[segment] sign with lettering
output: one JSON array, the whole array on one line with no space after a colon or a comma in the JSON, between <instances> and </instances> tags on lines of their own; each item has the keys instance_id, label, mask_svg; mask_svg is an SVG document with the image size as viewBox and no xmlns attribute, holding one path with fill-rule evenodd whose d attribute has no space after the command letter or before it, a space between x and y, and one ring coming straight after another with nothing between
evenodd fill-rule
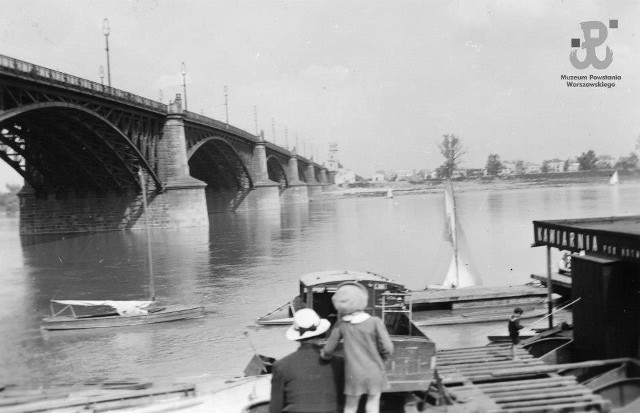
<instances>
[{"instance_id":1,"label":"sign with lettering","mask_svg":"<svg viewBox=\"0 0 640 413\"><path fill-rule=\"evenodd\" d=\"M573 252L584 251L588 254L598 254L627 261L640 262L640 235L633 233L580 227L579 220L573 223L566 221L533 221L534 233L534 246L548 246Z\"/></svg>"}]
</instances>

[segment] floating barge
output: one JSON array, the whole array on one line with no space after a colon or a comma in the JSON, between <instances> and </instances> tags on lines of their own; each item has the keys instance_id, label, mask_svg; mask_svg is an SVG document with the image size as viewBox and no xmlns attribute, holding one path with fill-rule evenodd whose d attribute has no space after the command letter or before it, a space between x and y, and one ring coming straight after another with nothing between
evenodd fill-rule
<instances>
[{"instance_id":1,"label":"floating barge","mask_svg":"<svg viewBox=\"0 0 640 413\"><path fill-rule=\"evenodd\" d=\"M413 316L413 320L416 325L421 327L443 325L465 324L500 321L507 320L515 307L522 307L525 311L522 318L537 318L545 315L545 304L548 299L546 289L539 287L527 285L519 285L517 286L508 286L486 287L478 286L441 290L423 290L411 292ZM552 299L558 298L557 294Z\"/></svg>"},{"instance_id":2,"label":"floating barge","mask_svg":"<svg viewBox=\"0 0 640 413\"><path fill-rule=\"evenodd\" d=\"M383 276L369 272L345 270L337 270L305 274L300 277L299 294L283 305L258 319L256 324L265 325L287 325L292 323L294 313L302 308L312 308L325 318L335 317L336 313L331 301L333 294L340 283L347 281L358 281L372 290L368 311L379 316L386 310L405 306L406 312L411 312L416 325L424 326L475 323L506 320L516 306L525 309L524 318L530 318L544 316L544 307L548 299L547 290L543 288L529 285L490 287L475 286L450 289L432 289L408 291L405 287ZM389 295L386 300L382 298L385 292L404 296L402 300L394 304Z\"/></svg>"},{"instance_id":3,"label":"floating barge","mask_svg":"<svg viewBox=\"0 0 640 413\"><path fill-rule=\"evenodd\" d=\"M545 302L547 294L546 290L539 287L527 285L518 285L516 286L504 286L486 287L480 286L466 287L455 289L445 289L441 290L435 289L412 291L412 301L414 310L436 309L445 306L451 309L459 309L511 305L516 306L530 304L540 304Z\"/></svg>"}]
</instances>

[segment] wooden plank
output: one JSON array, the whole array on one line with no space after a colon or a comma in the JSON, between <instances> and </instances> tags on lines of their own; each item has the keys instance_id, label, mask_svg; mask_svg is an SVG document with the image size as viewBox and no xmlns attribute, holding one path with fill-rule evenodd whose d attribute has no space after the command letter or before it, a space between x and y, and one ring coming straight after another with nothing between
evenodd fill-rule
<instances>
[{"instance_id":1,"label":"wooden plank","mask_svg":"<svg viewBox=\"0 0 640 413\"><path fill-rule=\"evenodd\" d=\"M437 358L439 365L450 365L470 363L475 364L508 360L512 361L512 352L505 352L498 354L475 355L467 355L455 357L442 358L440 357ZM522 351L522 354L516 353L521 360L531 361L536 360L532 355Z\"/></svg>"},{"instance_id":2,"label":"wooden plank","mask_svg":"<svg viewBox=\"0 0 640 413\"><path fill-rule=\"evenodd\" d=\"M577 395L574 397L565 397L546 399L542 398L541 400L529 400L518 402L498 403L501 407L509 409L510 408L535 407L540 407L544 406L546 408L563 404L571 404L585 402L598 402L604 400L599 396L594 395L590 396Z\"/></svg>"},{"instance_id":3,"label":"wooden plank","mask_svg":"<svg viewBox=\"0 0 640 413\"><path fill-rule=\"evenodd\" d=\"M542 363L542 362L523 350L516 351L516 355L520 360L512 360L512 353L506 352L499 354L476 356L463 356L446 358L437 357L438 366L453 366L463 364L477 364L498 362L503 361L535 363Z\"/></svg>"},{"instance_id":4,"label":"wooden plank","mask_svg":"<svg viewBox=\"0 0 640 413\"><path fill-rule=\"evenodd\" d=\"M86 396L81 395L54 401L46 400L9 407L3 409L3 413L15 413L29 411L51 410L53 409L70 408L76 406L92 405L98 403L104 403L127 400L142 399L147 399L153 397L171 396L179 394L186 398L188 394L194 394L195 390L194 385L188 384L179 384L155 389L135 390L121 391L123 390L104 390L100 395Z\"/></svg>"},{"instance_id":5,"label":"wooden plank","mask_svg":"<svg viewBox=\"0 0 640 413\"><path fill-rule=\"evenodd\" d=\"M540 391L540 389L546 389L552 386L561 386L563 387L578 386L574 379L574 382L567 380L565 381L561 381L545 383L535 383L516 385L509 385L504 382L500 382L501 386L497 387L491 388L480 387L484 392L490 395L497 395L502 393L506 393L514 391L519 391L531 389L536 389L536 391Z\"/></svg>"},{"instance_id":6,"label":"wooden plank","mask_svg":"<svg viewBox=\"0 0 640 413\"><path fill-rule=\"evenodd\" d=\"M544 303L546 299L543 297L535 295L537 296L529 296L509 298L505 298L487 299L479 301L465 301L452 303L452 309L463 309L486 308L489 312L492 307L495 309L507 307L509 309L519 306L536 305Z\"/></svg>"},{"instance_id":7,"label":"wooden plank","mask_svg":"<svg viewBox=\"0 0 640 413\"><path fill-rule=\"evenodd\" d=\"M485 346L478 347L474 347L455 349L444 349L438 350L436 354L439 357L443 355L456 354L464 353L485 352L493 352L498 351L504 349L510 349L510 345L504 344L501 344L489 347Z\"/></svg>"},{"instance_id":8,"label":"wooden plank","mask_svg":"<svg viewBox=\"0 0 640 413\"><path fill-rule=\"evenodd\" d=\"M502 388L508 383L511 383L511 385L521 385L519 384L528 385L538 383L551 383L568 381L573 383L577 383L576 377L571 375L566 376L556 375L552 375L554 376L525 379L514 380L498 381L486 383L475 384L479 387L484 389L493 387Z\"/></svg>"},{"instance_id":9,"label":"wooden plank","mask_svg":"<svg viewBox=\"0 0 640 413\"><path fill-rule=\"evenodd\" d=\"M633 360L629 358L620 358L618 359L598 360L594 360L582 362L539 366L515 368L511 369L496 370L493 374L494 377L533 374L538 374L558 371L570 369L581 368L597 367L630 362Z\"/></svg>"},{"instance_id":10,"label":"wooden plank","mask_svg":"<svg viewBox=\"0 0 640 413\"><path fill-rule=\"evenodd\" d=\"M512 408L503 408L500 410L495 410L488 413L517 413L540 412L561 412L565 413L572 412L582 412L594 409L601 412L607 412L611 410L611 402L602 399L593 401L561 403L545 406L542 408L539 406Z\"/></svg>"},{"instance_id":11,"label":"wooden plank","mask_svg":"<svg viewBox=\"0 0 640 413\"><path fill-rule=\"evenodd\" d=\"M525 363L521 359L519 364L512 360L491 362L491 363L462 364L445 366L442 368L437 369L443 372L451 370L455 370L463 372L486 371L486 370L495 371L506 366L513 366L512 369L523 368L527 368L529 365L534 364L534 366L545 366L544 363L534 358L535 362L529 363Z\"/></svg>"},{"instance_id":12,"label":"wooden plank","mask_svg":"<svg viewBox=\"0 0 640 413\"><path fill-rule=\"evenodd\" d=\"M546 400L550 400L555 398L585 396L594 396L594 394L589 390L585 388L575 388L571 389L563 388L548 388L543 391L539 389L528 391L523 391L515 392L511 395L507 396L502 396L492 397L497 403L501 403L523 401Z\"/></svg>"}]
</instances>

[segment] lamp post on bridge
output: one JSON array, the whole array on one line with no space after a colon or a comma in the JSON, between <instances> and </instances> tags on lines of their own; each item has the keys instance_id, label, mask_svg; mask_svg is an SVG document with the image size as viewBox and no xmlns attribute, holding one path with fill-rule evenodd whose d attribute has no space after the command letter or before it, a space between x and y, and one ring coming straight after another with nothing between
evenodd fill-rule
<instances>
[{"instance_id":1,"label":"lamp post on bridge","mask_svg":"<svg viewBox=\"0 0 640 413\"><path fill-rule=\"evenodd\" d=\"M257 107L258 106L254 105L254 113L255 125L256 135L258 135L258 120Z\"/></svg>"},{"instance_id":2,"label":"lamp post on bridge","mask_svg":"<svg viewBox=\"0 0 640 413\"><path fill-rule=\"evenodd\" d=\"M228 99L228 88L225 84L224 89L225 102L226 116L226 124L228 128L229 122L229 118Z\"/></svg>"},{"instance_id":3,"label":"lamp post on bridge","mask_svg":"<svg viewBox=\"0 0 640 413\"><path fill-rule=\"evenodd\" d=\"M181 73L183 78L183 82L184 102L184 107L185 111L188 109L187 104L187 99L186 80L186 67L185 62L182 62L181 67Z\"/></svg>"},{"instance_id":4,"label":"lamp post on bridge","mask_svg":"<svg viewBox=\"0 0 640 413\"><path fill-rule=\"evenodd\" d=\"M272 116L272 127L273 139L273 143L276 144L276 131L275 124L275 120Z\"/></svg>"},{"instance_id":5,"label":"lamp post on bridge","mask_svg":"<svg viewBox=\"0 0 640 413\"><path fill-rule=\"evenodd\" d=\"M104 75L105 75L104 71L104 67L101 65L100 64L99 71L99 76L101 79L101 84L103 87L104 83Z\"/></svg>"},{"instance_id":6,"label":"lamp post on bridge","mask_svg":"<svg viewBox=\"0 0 640 413\"><path fill-rule=\"evenodd\" d=\"M110 30L109 23L107 18L104 18L103 23L103 32L105 36L106 46L105 51L106 49L107 64L107 68L108 86L111 88L110 62L108 36L109 38Z\"/></svg>"}]
</instances>

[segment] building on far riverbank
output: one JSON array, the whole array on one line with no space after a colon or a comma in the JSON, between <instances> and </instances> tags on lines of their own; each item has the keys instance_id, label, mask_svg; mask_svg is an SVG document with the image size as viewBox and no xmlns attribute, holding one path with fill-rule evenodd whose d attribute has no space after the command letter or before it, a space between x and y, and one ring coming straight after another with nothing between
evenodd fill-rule
<instances>
[{"instance_id":1,"label":"building on far riverbank","mask_svg":"<svg viewBox=\"0 0 640 413\"><path fill-rule=\"evenodd\" d=\"M508 190L532 187L572 186L589 185L608 185L613 170L600 170L596 171L526 174L497 177L466 178L454 179L454 185L457 192L493 190ZM358 182L345 185L341 189L336 188L332 191L325 192L325 196L352 196L367 197L386 196L388 189L392 189L395 195L404 195L428 193L440 193L442 189L442 179L427 179L419 182L398 181L394 182ZM640 183L640 171L624 171L619 171L621 185L631 182Z\"/></svg>"}]
</instances>

